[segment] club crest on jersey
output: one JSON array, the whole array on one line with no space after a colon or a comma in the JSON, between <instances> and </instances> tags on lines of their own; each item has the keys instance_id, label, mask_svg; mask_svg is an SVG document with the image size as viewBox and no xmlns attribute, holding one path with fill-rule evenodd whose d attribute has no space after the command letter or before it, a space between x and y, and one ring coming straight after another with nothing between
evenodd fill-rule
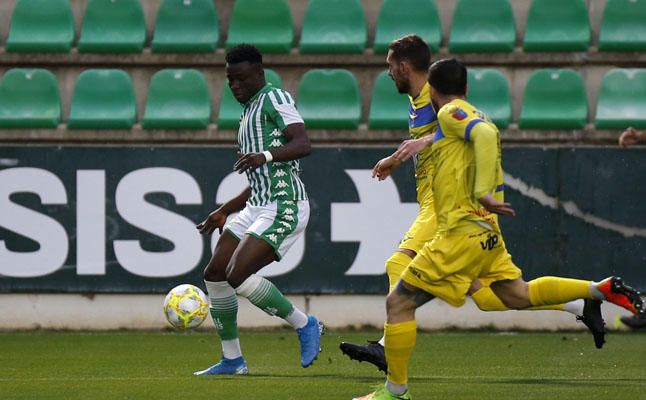
<instances>
[{"instance_id":1,"label":"club crest on jersey","mask_svg":"<svg viewBox=\"0 0 646 400\"><path fill-rule=\"evenodd\" d=\"M465 119L467 117L467 113L463 110L458 108L459 109L455 110L452 114L452 117L460 121Z\"/></svg>"}]
</instances>

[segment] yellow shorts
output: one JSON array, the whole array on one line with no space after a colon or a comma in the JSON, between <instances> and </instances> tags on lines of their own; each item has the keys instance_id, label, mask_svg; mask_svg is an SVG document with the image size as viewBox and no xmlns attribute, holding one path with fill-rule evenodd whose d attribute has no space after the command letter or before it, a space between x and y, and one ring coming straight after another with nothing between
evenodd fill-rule
<instances>
[{"instance_id":1,"label":"yellow shorts","mask_svg":"<svg viewBox=\"0 0 646 400\"><path fill-rule=\"evenodd\" d=\"M409 284L425 291L443 300L453 306L458 307L464 304L468 290L473 280L480 279L488 284L501 280L512 280L522 277L522 272L512 261L511 256L507 251L502 237L500 233L489 231L482 231L477 233L460 235L436 235L433 240L425 245L401 275L402 279Z\"/></svg>"},{"instance_id":2,"label":"yellow shorts","mask_svg":"<svg viewBox=\"0 0 646 400\"><path fill-rule=\"evenodd\" d=\"M411 250L417 253L421 250L425 243L430 242L435 236L437 228L437 221L435 211L432 191L429 184L418 182L418 201L420 205L420 210L414 221L399 244L399 248Z\"/></svg>"}]
</instances>

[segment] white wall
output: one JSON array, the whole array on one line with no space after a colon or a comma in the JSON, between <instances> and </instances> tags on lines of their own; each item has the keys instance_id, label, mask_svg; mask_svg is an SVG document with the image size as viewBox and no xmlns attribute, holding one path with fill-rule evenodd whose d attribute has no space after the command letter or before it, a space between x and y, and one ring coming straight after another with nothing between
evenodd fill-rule
<instances>
[{"instance_id":1,"label":"white wall","mask_svg":"<svg viewBox=\"0 0 646 400\"><path fill-rule=\"evenodd\" d=\"M0 294L0 330L62 329L77 330L113 330L118 329L153 330L169 328L162 311L163 295L117 295L105 294L93 295L59 294ZM532 330L585 330L584 324L575 322L575 317L565 312L551 311L534 311L480 312L469 299L463 308L454 308L438 300L433 301L417 311L418 328L428 330L458 328L493 328L503 330L523 329ZM384 296L364 296L346 295L342 296L292 296L291 300L300 308L316 315L330 328L342 328L367 326L382 327L385 316ZM281 327L283 321L265 314L248 303L245 298L240 300L239 326L243 328ZM613 329L613 323L618 316L628 314L624 310L610 304L604 303L602 311L609 328ZM206 330L213 328L209 317L203 326Z\"/></svg>"}]
</instances>

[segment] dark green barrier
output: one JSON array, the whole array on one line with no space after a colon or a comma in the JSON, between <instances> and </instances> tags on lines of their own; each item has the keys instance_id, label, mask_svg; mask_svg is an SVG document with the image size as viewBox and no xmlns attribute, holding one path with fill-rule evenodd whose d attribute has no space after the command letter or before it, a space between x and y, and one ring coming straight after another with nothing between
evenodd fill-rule
<instances>
[{"instance_id":1,"label":"dark green barrier","mask_svg":"<svg viewBox=\"0 0 646 400\"><path fill-rule=\"evenodd\" d=\"M0 153L0 292L164 292L179 282L201 283L201 271L211 256L211 239L199 236L194 227L219 203L240 191L245 179L231 172L236 153L233 148L159 147L4 147ZM517 210L518 217L502 219L507 245L528 279L545 274L597 279L617 273L636 286L646 289L646 186L646 151L609 148L556 148L518 147L504 149L507 198ZM287 293L384 293L386 286L383 265L416 214L414 185L410 164L398 170L393 179L379 183L370 178L371 168L378 159L390 153L390 148L365 148L317 148L302 164L313 211L304 241L297 243L283 262L269 266L263 272Z\"/></svg>"}]
</instances>

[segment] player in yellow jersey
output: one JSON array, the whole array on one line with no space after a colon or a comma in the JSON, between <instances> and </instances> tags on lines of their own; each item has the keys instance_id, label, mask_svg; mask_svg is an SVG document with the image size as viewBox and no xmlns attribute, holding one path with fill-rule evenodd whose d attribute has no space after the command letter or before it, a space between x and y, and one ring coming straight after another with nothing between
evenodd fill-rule
<instances>
[{"instance_id":1,"label":"player in yellow jersey","mask_svg":"<svg viewBox=\"0 0 646 400\"><path fill-rule=\"evenodd\" d=\"M525 309L529 307L563 303L578 299L606 300L623 307L634 313L644 313L644 306L638 292L623 284L621 278L611 277L599 282L553 277L542 277L526 283L522 278L522 271L512 262L511 255L507 252L498 222L498 215L516 215L510 204L504 202L504 189L499 130L488 118L465 100L467 89L467 69L455 59L445 59L434 63L429 70L430 95L438 113L438 127L432 146L432 157L434 172L432 185L438 226L436 236L423 247L402 274L395 288L387 297L387 322L384 328L388 371L386 384L375 392L354 400L369 400L412 399L408 387L408 362L416 341L415 309L437 297L456 307L463 304L472 281L479 279L491 281L491 288L508 308Z\"/></svg>"},{"instance_id":2,"label":"player in yellow jersey","mask_svg":"<svg viewBox=\"0 0 646 400\"><path fill-rule=\"evenodd\" d=\"M408 35L390 42L386 59L389 73L400 93L409 95L409 130L411 139L403 142L396 152L378 162L373 169L373 176L383 181L404 161L415 154L414 160L417 195L417 200L420 206L419 213L400 243L399 247L385 263L389 284L389 290L393 289L401 274L425 243L431 241L436 232L437 224L433 200L432 179L433 170L430 145L437 128L437 116L431 100L427 74L430 63L431 53L427 44L418 35ZM551 306L539 308L567 311L577 316L593 333L596 346L600 349L603 345L605 332L600 310L600 302L578 300L570 304ZM340 344L340 350L354 360L370 362L386 373L387 368L382 338L378 341L370 341L366 346L344 342ZM472 283L468 293L482 311L501 311L510 310L495 295L488 286L488 282L476 280Z\"/></svg>"}]
</instances>

